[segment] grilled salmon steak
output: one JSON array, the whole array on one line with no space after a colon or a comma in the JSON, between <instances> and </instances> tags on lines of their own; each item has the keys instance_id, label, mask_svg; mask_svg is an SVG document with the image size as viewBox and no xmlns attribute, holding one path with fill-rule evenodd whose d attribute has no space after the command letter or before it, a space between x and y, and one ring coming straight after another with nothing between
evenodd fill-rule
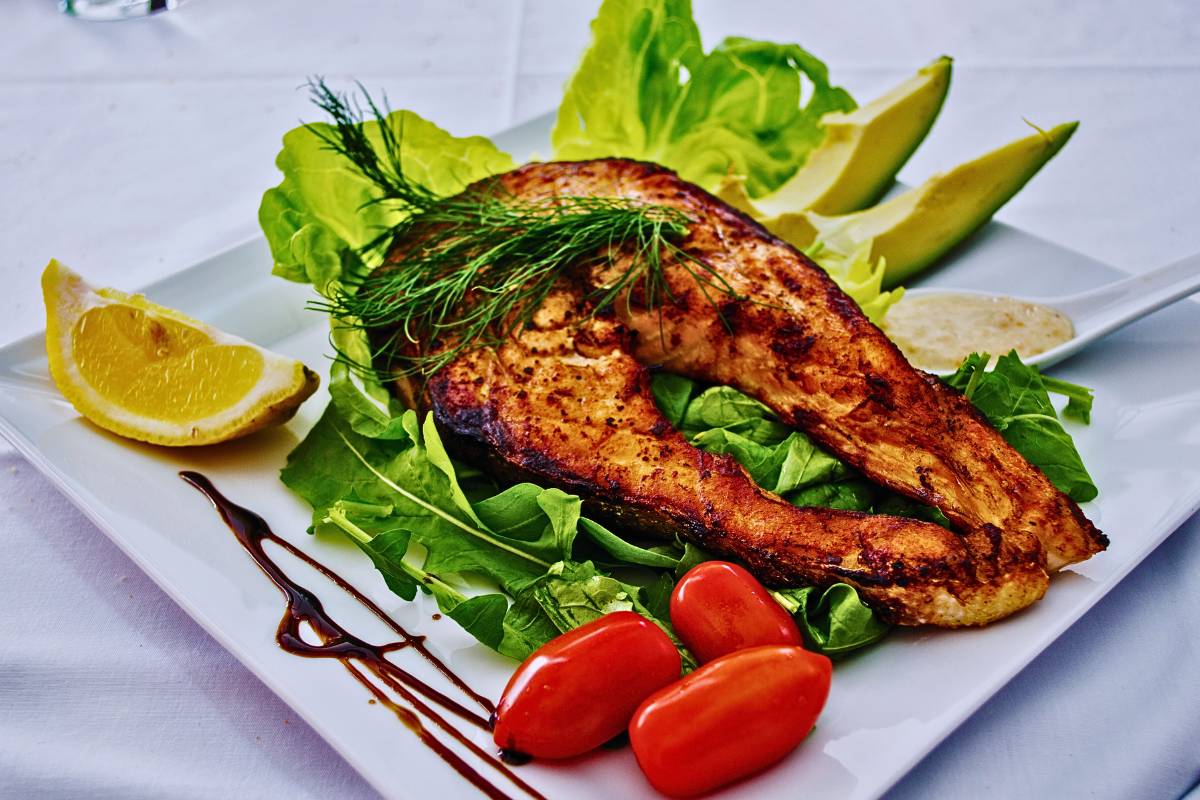
<instances>
[{"instance_id":1,"label":"grilled salmon steak","mask_svg":"<svg viewBox=\"0 0 1200 800\"><path fill-rule=\"evenodd\" d=\"M709 266L736 294L704 298L689 268L674 262L665 269L674 300L648 310L633 297L593 316L588 298L627 265L622 258L564 279L540 309L531 327L498 348L468 351L433 376L416 397L413 384L399 384L409 399L429 406L447 442L463 455L515 476L556 485L583 496L587 510L625 530L682 536L710 551L743 562L768 585L851 583L882 615L904 625L976 626L1004 617L1042 597L1051 571L1103 550L1107 541L1072 502L1009 445L960 394L912 366L818 266L736 210L662 167L614 158L587 162L530 164L500 177L503 188L524 202L569 195L625 197L679 209L692 220L681 249ZM956 530L910 519L795 506L757 487L735 460L693 448L661 415L650 391L650 366L734 387L760 401L876 483L942 510Z\"/></svg>"}]
</instances>

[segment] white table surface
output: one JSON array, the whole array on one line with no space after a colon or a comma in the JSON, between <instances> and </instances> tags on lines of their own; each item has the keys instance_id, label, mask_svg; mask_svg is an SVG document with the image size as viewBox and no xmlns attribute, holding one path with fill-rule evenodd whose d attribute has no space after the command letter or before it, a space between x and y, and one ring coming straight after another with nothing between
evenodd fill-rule
<instances>
[{"instance_id":1,"label":"white table surface","mask_svg":"<svg viewBox=\"0 0 1200 800\"><path fill-rule=\"evenodd\" d=\"M41 328L44 321L37 280L48 257L58 257L101 283L135 288L254 235L260 193L279 179L272 165L282 131L314 115L298 85L320 73L339 83L355 77L458 134L488 133L552 107L585 42L595 2L317 2L201 0L150 19L111 24L81 22L57 14L53 0L5 0L0 6L0 309L0 344ZM1200 249L1200 7L1192 2L1016 0L1001 4L858 2L784 2L697 3L697 15L708 44L730 34L801 42L831 65L833 77L864 101L943 52L956 57L953 89L935 130L900 177L913 181L1022 134L1022 117L1043 125L1079 118L1083 124L1068 148L999 216L1013 224L1135 272ZM0 797L373 797L373 792L320 738L201 630L22 459L0 442ZM888 798L1020 797L1177 798L1200 781L1200 523L1194 517L1122 584L896 786Z\"/></svg>"}]
</instances>

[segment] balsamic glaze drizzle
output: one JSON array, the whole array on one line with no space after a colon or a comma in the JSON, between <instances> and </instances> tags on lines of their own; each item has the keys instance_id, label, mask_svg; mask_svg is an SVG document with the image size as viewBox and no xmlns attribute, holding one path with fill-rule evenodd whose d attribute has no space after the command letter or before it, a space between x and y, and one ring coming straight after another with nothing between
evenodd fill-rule
<instances>
[{"instance_id":1,"label":"balsamic glaze drizzle","mask_svg":"<svg viewBox=\"0 0 1200 800\"><path fill-rule=\"evenodd\" d=\"M460 743L534 800L546 799L509 769L505 763L517 763L504 755L499 758L474 743L462 731L431 707L430 703L483 730L490 730L490 719L496 708L487 698L474 691L425 646L425 637L409 633L373 602L337 574L273 532L261 516L226 499L203 474L184 470L179 476L206 496L245 550L286 597L286 609L275 636L282 650L306 658L336 658L382 705L390 709L421 741L477 788L493 800L511 800L510 796L473 768L435 736L423 723L424 719ZM328 615L317 595L292 580L267 554L263 545L269 540L316 569L384 622L401 638L387 645L372 645L350 633ZM471 710L384 658L387 653L403 649L415 650L488 716ZM363 673L364 669L398 695L409 707L396 703ZM313 644L302 639L301 626L306 622L316 632L321 644Z\"/></svg>"}]
</instances>

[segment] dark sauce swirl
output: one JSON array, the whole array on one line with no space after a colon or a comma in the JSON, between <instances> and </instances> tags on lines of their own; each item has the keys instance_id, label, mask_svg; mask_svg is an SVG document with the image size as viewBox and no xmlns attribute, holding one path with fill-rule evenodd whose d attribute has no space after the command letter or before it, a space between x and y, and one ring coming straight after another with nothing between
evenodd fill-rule
<instances>
[{"instance_id":1,"label":"dark sauce swirl","mask_svg":"<svg viewBox=\"0 0 1200 800\"><path fill-rule=\"evenodd\" d=\"M281 649L301 657L337 659L383 706L391 710L426 746L491 799L507 800L511 798L439 739L425 722L454 739L529 797L544 800L543 796L505 766L517 760L495 755L477 745L433 706L483 730L490 730L490 717L495 711L493 703L473 690L425 646L425 637L409 633L373 602L337 574L276 534L259 515L226 499L203 474L184 470L180 476L207 497L245 550L284 595L287 607L275 634ZM268 540L316 569L387 624L399 637L397 642L375 646L355 636L328 615L316 594L292 580L262 547ZM407 672L385 657L387 653L410 648L418 653L483 712L472 710ZM307 622L321 643L310 643L301 636L301 627ZM396 702L366 675L371 674L403 701L404 705Z\"/></svg>"}]
</instances>

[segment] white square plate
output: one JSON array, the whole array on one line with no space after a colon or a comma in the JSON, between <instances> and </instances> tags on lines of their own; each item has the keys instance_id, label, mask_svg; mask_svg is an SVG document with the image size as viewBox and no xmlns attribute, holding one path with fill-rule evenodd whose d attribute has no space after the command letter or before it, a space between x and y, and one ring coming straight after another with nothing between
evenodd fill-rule
<instances>
[{"instance_id":1,"label":"white square plate","mask_svg":"<svg viewBox=\"0 0 1200 800\"><path fill-rule=\"evenodd\" d=\"M277 532L348 578L408 628L429 636L430 647L479 691L496 698L515 665L474 642L450 620L432 620L433 602L406 603L390 593L365 557L345 540L306 536L310 510L279 483L276 471L323 409L323 390L287 426L224 445L175 451L121 440L81 420L50 383L40 333L0 350L0 430L179 604L310 723L386 797L463 797L471 788L334 662L296 658L278 649L273 637L284 605L281 597L199 494L176 477L181 468L203 471L232 499L261 513ZM837 666L830 700L814 734L783 764L726 792L727 797L791 796L873 798L884 791L1098 600L1200 505L1200 306L1186 301L1106 340L1054 370L1055 375L1096 388L1094 424L1069 427L1102 493L1084 510L1112 539L1110 550L1055 577L1045 599L1012 619L976 631L898 630L881 644ZM266 243L257 238L148 288L148 296L322 370L329 350L324 317L302 309L309 290L272 277ZM920 284L999 290L1046 296L1077 291L1121 276L1111 267L998 223L990 225ZM626 747L562 765L533 763L518 772L548 797L653 797ZM390 642L394 637L334 586L288 555L276 555L285 569L319 593L331 614L367 641ZM541 117L494 138L519 160L547 148L550 117ZM414 655L401 653L395 658L418 674L426 674ZM491 747L486 734L472 733L480 745Z\"/></svg>"}]
</instances>

